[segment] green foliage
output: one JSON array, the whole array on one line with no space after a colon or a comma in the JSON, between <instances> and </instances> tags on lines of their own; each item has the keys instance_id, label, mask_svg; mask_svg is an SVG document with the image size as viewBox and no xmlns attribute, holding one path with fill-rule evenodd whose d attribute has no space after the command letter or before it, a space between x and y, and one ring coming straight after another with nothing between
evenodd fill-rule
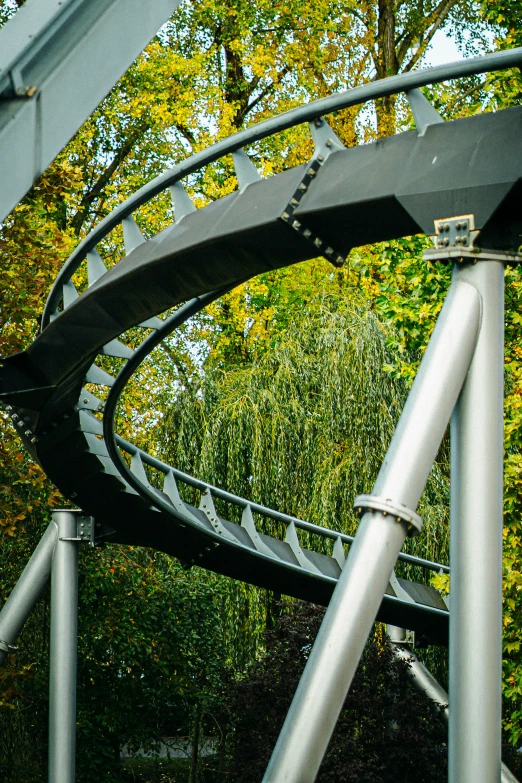
<instances>
[{"instance_id":1,"label":"green foliage","mask_svg":"<svg viewBox=\"0 0 522 783\"><path fill-rule=\"evenodd\" d=\"M219 699L226 656L220 615L226 581L197 570L186 572L172 558L147 550L109 546L101 549L82 548L80 560L80 596L78 658L78 736L77 781L104 780L118 782L121 775L120 750L123 746L154 748L162 736L190 732L193 708L196 703L211 711ZM47 591L30 618L19 640L19 651L2 671L0 683L0 776L11 783L35 783L44 777L47 722L49 599ZM1 549L2 596L3 600L38 538L36 529L30 536L13 536Z\"/></svg>"},{"instance_id":2,"label":"green foliage","mask_svg":"<svg viewBox=\"0 0 522 783\"><path fill-rule=\"evenodd\" d=\"M216 696L225 662L225 650L221 631L220 608L225 588L225 581L199 571L186 572L172 558L145 549L109 547L103 550L84 550L80 588L79 698L78 702L79 780L91 781L95 770L97 779L119 767L119 752L122 745L152 747L164 736L190 730L192 709L196 702L209 705Z\"/></svg>"}]
</instances>

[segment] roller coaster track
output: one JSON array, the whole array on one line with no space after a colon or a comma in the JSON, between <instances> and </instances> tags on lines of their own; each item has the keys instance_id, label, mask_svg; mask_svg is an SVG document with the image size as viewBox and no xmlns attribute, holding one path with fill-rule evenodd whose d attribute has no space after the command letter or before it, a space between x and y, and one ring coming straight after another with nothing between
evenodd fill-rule
<instances>
[{"instance_id":1,"label":"roller coaster track","mask_svg":"<svg viewBox=\"0 0 522 783\"><path fill-rule=\"evenodd\" d=\"M219 295L255 275L322 255L334 264L341 264L351 247L423 232L432 236L435 220L452 215L473 215L477 233L473 252L493 247L510 253L518 246L522 221L518 207L522 182L522 158L519 141L522 129L522 107L444 123L418 88L428 83L522 65L522 50L515 50L394 77L311 103L246 130L199 153L162 174L123 203L85 238L62 269L46 304L40 333L28 350L3 360L0 370L0 400L29 451L60 490L97 521L100 539L157 548L195 565L292 596L327 604L342 568L351 536L274 511L187 475L122 439L114 431L114 416L121 392L140 364L169 333ZM399 92L406 92L418 129L347 150L322 118L327 113ZM448 611L435 589L393 576L377 619L420 632L439 644L447 641ZM308 121L316 148L311 162L262 180L243 148L272 134ZM201 209L195 209L180 180L232 152L239 186L237 191ZM170 187L176 221L146 241L131 214L147 201ZM126 255L108 270L95 246L122 224ZM149 331L137 351L125 345L125 332L138 325ZM121 359L124 364L115 378L98 365L103 355ZM401 560L428 570L448 571L448 567L403 554ZM266 519L286 530L284 540L262 532ZM71 278L82 267L89 285L78 291ZM199 508L184 501L186 487L200 498ZM240 525L216 513L216 504L231 511L227 516L241 520ZM179 305L179 309L163 321L159 315Z\"/></svg>"}]
</instances>

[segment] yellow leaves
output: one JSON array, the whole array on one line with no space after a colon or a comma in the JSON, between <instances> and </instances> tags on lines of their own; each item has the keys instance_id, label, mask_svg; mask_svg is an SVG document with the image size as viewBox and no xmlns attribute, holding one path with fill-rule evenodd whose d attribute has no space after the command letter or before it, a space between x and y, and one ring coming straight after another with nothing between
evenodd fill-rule
<instances>
[{"instance_id":1,"label":"yellow leaves","mask_svg":"<svg viewBox=\"0 0 522 783\"><path fill-rule=\"evenodd\" d=\"M4 667L0 669L0 709L3 708L13 710L17 708L15 700L19 694L18 682L23 678L30 676L32 674L33 664L26 664L22 665L17 665L13 668Z\"/></svg>"},{"instance_id":2,"label":"yellow leaves","mask_svg":"<svg viewBox=\"0 0 522 783\"><path fill-rule=\"evenodd\" d=\"M434 574L430 579L430 584L441 593L442 596L450 594L450 575L446 573L442 573L440 574Z\"/></svg>"},{"instance_id":3,"label":"yellow leaves","mask_svg":"<svg viewBox=\"0 0 522 783\"><path fill-rule=\"evenodd\" d=\"M64 501L63 496L57 488L53 487L50 492L48 498L48 505L52 507L58 505L62 505Z\"/></svg>"}]
</instances>

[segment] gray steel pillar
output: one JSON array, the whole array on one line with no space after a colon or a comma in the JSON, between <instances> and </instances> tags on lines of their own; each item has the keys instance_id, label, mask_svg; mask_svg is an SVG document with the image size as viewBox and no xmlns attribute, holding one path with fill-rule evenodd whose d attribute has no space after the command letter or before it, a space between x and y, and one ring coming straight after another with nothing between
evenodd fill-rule
<instances>
[{"instance_id":1,"label":"gray steel pillar","mask_svg":"<svg viewBox=\"0 0 522 783\"><path fill-rule=\"evenodd\" d=\"M472 363L451 423L451 544L450 670L449 677L451 708L449 722L449 783L496 783L500 780L501 736L502 588L503 430L503 385L504 267L502 261L485 259L474 264L469 262L456 266L453 279L473 284L481 296L483 304L481 329Z\"/></svg>"},{"instance_id":2,"label":"gray steel pillar","mask_svg":"<svg viewBox=\"0 0 522 783\"><path fill-rule=\"evenodd\" d=\"M474 287L462 282L451 287L375 485L373 498L368 499L368 511L364 514L297 690L264 778L264 783L312 783L315 779L382 599L393 568L407 533L407 524L400 518L400 514L416 507L468 370L474 352L480 321L480 297ZM395 507L399 512L377 510L379 501L383 509Z\"/></svg>"},{"instance_id":3,"label":"gray steel pillar","mask_svg":"<svg viewBox=\"0 0 522 783\"><path fill-rule=\"evenodd\" d=\"M58 529L58 537L52 566L51 585L50 677L49 694L49 783L74 783L75 775L76 711L77 618L78 614L78 551L77 522L79 511L55 511L52 518Z\"/></svg>"},{"instance_id":4,"label":"gray steel pillar","mask_svg":"<svg viewBox=\"0 0 522 783\"><path fill-rule=\"evenodd\" d=\"M51 522L39 543L0 613L0 667L4 663L7 656L12 648L25 622L38 600L51 572L51 566L54 548L57 540L57 527L55 523Z\"/></svg>"}]
</instances>

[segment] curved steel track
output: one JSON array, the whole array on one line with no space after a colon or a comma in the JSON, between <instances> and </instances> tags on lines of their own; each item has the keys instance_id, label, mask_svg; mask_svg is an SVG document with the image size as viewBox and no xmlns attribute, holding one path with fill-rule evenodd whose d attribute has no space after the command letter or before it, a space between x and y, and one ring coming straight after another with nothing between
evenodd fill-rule
<instances>
[{"instance_id":1,"label":"curved steel track","mask_svg":"<svg viewBox=\"0 0 522 783\"><path fill-rule=\"evenodd\" d=\"M522 229L518 206L522 184L522 157L517 140L522 129L522 107L444 123L418 90L421 85L522 64L522 49L394 77L318 101L243 131L184 162L149 183L107 217L78 247L60 273L46 305L41 332L27 351L5 359L0 370L0 397L25 445L62 492L94 517L108 540L155 547L197 565L283 593L326 604L335 586L351 537L271 510L187 475L138 449L113 433L114 412L125 384L154 347L177 326L226 290L255 275L322 255L339 265L351 247L420 232L433 234L434 220L453 215L474 214L478 248L514 249ZM321 117L324 113L405 90L419 129L360 147L345 149ZM439 595L430 587L394 577L380 609L379 619L424 633L435 642L446 642L448 610ZM316 150L311 162L261 180L242 147L302 122L310 122ZM235 193L195 211L179 180L232 152L240 187ZM131 214L149 199L170 186L177 222L145 242ZM96 244L122 223L127 254L108 271L96 250ZM136 352L118 338L137 325L152 330ZM116 379L97 366L97 358L106 354L126 361ZM285 541L262 533L263 519L279 522L286 531ZM241 509L241 525L216 514L215 499L229 508ZM71 277L85 263L89 285L77 292ZM402 554L402 560L433 570L447 567ZM183 484L200 496L199 508L184 502ZM179 304L181 309L164 321L157 316ZM100 386L99 398L85 387ZM303 530L310 549L303 547Z\"/></svg>"}]
</instances>

